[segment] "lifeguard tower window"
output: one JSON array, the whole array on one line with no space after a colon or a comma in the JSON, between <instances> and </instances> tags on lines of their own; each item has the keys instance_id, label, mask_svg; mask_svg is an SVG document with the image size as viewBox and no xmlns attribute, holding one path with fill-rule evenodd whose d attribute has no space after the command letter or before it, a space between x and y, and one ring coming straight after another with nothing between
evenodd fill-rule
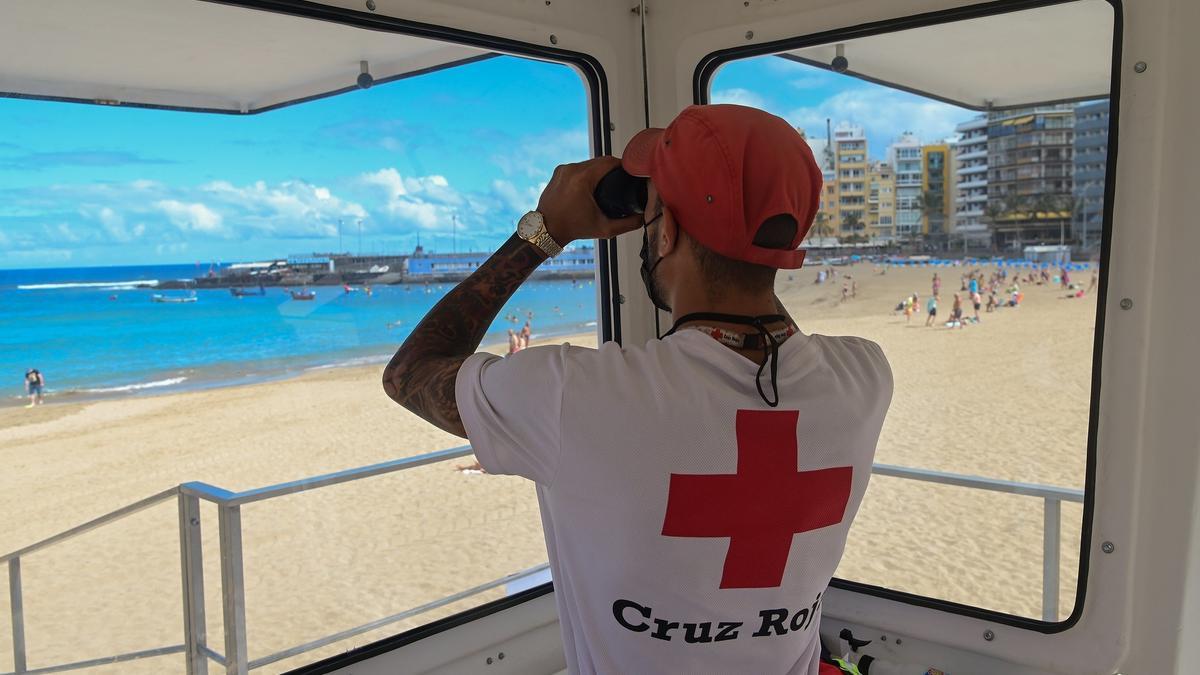
<instances>
[{"instance_id":1,"label":"lifeguard tower window","mask_svg":"<svg viewBox=\"0 0 1200 675\"><path fill-rule=\"evenodd\" d=\"M132 653L143 657L116 666L121 673L183 672L183 656L165 648L197 641L222 658L246 656L252 668L278 673L547 581L545 547L533 487L522 479L482 475L463 440L441 432L390 401L379 384L383 365L434 303L509 237L559 163L584 160L601 146L592 121L598 96L576 67L547 60L501 55L478 43L453 44L388 30L380 17L369 30L348 24L190 0L120 1L91 4L2 3L0 25L39 33L14 45L0 42L0 84L17 88L0 99L0 443L0 556L151 497L147 506L64 540L2 559L16 592L0 591L0 672L45 668ZM580 241L521 288L492 325L483 347L499 353L548 340L597 343L596 247ZM23 599L15 627L11 597Z\"/></svg>"},{"instance_id":2,"label":"lifeguard tower window","mask_svg":"<svg viewBox=\"0 0 1200 675\"><path fill-rule=\"evenodd\" d=\"M894 368L895 396L879 443L875 470L834 583L955 611L1003 613L1014 622L1050 630L1082 607L1080 549L1087 530L1084 508L1090 447L1107 232L1105 199L1111 191L1108 151L1111 145L1114 10L1106 1L1084 0L1000 13L960 12L908 18L904 31L883 24L772 45L765 49L719 54L698 72L701 100L757 106L786 118L806 138L824 175L819 214L806 240L805 268L778 273L776 292L804 332L868 337L882 346Z\"/></svg>"}]
</instances>

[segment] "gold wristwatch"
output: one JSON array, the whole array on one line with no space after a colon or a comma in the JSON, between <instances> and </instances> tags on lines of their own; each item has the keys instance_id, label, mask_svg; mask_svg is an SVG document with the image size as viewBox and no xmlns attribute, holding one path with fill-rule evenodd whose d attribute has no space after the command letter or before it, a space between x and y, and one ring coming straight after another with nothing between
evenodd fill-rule
<instances>
[{"instance_id":1,"label":"gold wristwatch","mask_svg":"<svg viewBox=\"0 0 1200 675\"><path fill-rule=\"evenodd\" d=\"M550 235L545 227L543 215L537 211L530 211L520 218L517 228L517 235L524 240L534 245L544 252L548 257L553 258L562 252L562 248Z\"/></svg>"}]
</instances>

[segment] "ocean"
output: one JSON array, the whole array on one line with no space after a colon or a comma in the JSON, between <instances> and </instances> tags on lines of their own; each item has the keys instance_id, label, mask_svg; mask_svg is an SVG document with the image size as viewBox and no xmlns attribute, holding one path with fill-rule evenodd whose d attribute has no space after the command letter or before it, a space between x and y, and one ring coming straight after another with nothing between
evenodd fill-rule
<instances>
[{"instance_id":1,"label":"ocean","mask_svg":"<svg viewBox=\"0 0 1200 675\"><path fill-rule=\"evenodd\" d=\"M348 294L340 287L314 287L315 301L294 301L284 288L267 288L265 296L233 297L227 289L197 291L195 303L153 303L154 293L183 298L189 293L133 287L133 283L193 278L208 271L190 264L0 271L0 405L19 404L23 399L23 376L28 368L37 368L46 378L47 401L132 395L241 384L289 377L312 369L371 363L383 364L433 305L451 288L452 284L416 285L375 286L370 297L360 290ZM591 281L527 281L503 308L482 343L506 343L506 328L520 328L530 310L535 338L596 330L596 291ZM509 314L521 316L517 324L505 319Z\"/></svg>"}]
</instances>

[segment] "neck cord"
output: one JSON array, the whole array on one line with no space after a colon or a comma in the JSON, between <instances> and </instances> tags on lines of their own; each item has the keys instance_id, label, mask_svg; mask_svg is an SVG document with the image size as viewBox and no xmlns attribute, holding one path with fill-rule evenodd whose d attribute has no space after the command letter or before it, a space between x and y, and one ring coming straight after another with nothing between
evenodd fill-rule
<instances>
[{"instance_id":1,"label":"neck cord","mask_svg":"<svg viewBox=\"0 0 1200 675\"><path fill-rule=\"evenodd\" d=\"M756 387L760 396L769 407L777 407L779 403L779 396L777 380L779 339L766 327L766 323L784 322L787 318L778 314L752 316L705 312L696 312L679 317L664 337L670 336L678 330L682 324L692 321L702 320L749 325L756 329L760 337L765 357L756 374ZM768 364L770 364L771 387L774 400L768 398L762 386L761 377Z\"/></svg>"}]
</instances>

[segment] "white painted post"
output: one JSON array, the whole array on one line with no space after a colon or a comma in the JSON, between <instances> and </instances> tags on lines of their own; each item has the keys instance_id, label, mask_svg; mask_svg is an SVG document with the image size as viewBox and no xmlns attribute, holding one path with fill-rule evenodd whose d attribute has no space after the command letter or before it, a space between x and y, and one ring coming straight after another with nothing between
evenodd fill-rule
<instances>
[{"instance_id":1,"label":"white painted post","mask_svg":"<svg viewBox=\"0 0 1200 675\"><path fill-rule=\"evenodd\" d=\"M204 595L202 546L201 541L201 518L198 498L181 492L178 499L182 589L185 659L187 675L208 675L208 658L205 652L207 646Z\"/></svg>"},{"instance_id":2,"label":"white painted post","mask_svg":"<svg viewBox=\"0 0 1200 675\"><path fill-rule=\"evenodd\" d=\"M26 646L24 632L23 603L21 583L20 558L16 557L9 560L9 583L14 672L18 674L27 672Z\"/></svg>"},{"instance_id":3,"label":"white painted post","mask_svg":"<svg viewBox=\"0 0 1200 675\"><path fill-rule=\"evenodd\" d=\"M1044 500L1043 570L1042 620L1054 622L1058 621L1059 575L1060 559L1060 541L1061 501L1047 496Z\"/></svg>"},{"instance_id":4,"label":"white painted post","mask_svg":"<svg viewBox=\"0 0 1200 675\"><path fill-rule=\"evenodd\" d=\"M220 504L218 508L222 579L222 592L226 670L227 675L247 675L249 671L245 605L240 507Z\"/></svg>"}]
</instances>

